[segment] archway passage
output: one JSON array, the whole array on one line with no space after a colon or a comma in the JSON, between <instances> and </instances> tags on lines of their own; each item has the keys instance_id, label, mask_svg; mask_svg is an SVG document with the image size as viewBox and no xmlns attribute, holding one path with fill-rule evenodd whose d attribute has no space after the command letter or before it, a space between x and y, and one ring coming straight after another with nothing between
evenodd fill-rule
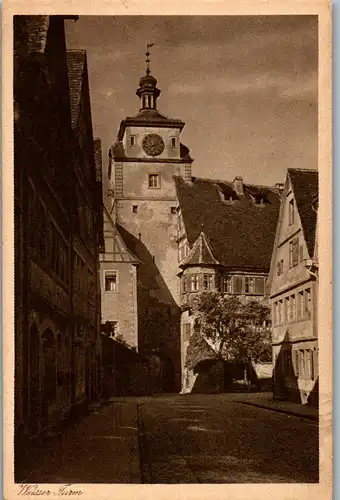
<instances>
[{"instance_id":1,"label":"archway passage","mask_svg":"<svg viewBox=\"0 0 340 500\"><path fill-rule=\"evenodd\" d=\"M175 375L174 366L172 360L166 355L162 353L158 352L148 357L149 386L151 386L153 392L172 393L176 391L175 382Z\"/></svg>"},{"instance_id":2,"label":"archway passage","mask_svg":"<svg viewBox=\"0 0 340 500\"><path fill-rule=\"evenodd\" d=\"M32 435L33 434L37 433L40 427L40 421L41 417L40 410L41 410L40 403L40 346L39 333L36 324L33 324L30 329L29 336L29 422Z\"/></svg>"}]
</instances>

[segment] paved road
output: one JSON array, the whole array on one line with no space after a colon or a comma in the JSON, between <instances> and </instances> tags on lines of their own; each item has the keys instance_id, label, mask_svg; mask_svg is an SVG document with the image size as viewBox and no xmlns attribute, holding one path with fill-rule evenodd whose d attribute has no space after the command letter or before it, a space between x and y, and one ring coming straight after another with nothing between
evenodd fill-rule
<instances>
[{"instance_id":1,"label":"paved road","mask_svg":"<svg viewBox=\"0 0 340 500\"><path fill-rule=\"evenodd\" d=\"M62 439L50 443L31 457L28 463L17 474L17 482L42 483L56 482L65 483L230 483L318 482L318 426L315 422L236 402L231 395L193 395L189 396L165 396L116 400L114 403L87 417L64 435Z\"/></svg>"},{"instance_id":2,"label":"paved road","mask_svg":"<svg viewBox=\"0 0 340 500\"><path fill-rule=\"evenodd\" d=\"M170 398L157 398L141 401L138 406L140 432L141 470L143 483L255 483L278 482L318 482L318 424L297 417L289 416L272 411L233 402L226 396L186 396Z\"/></svg>"}]
</instances>

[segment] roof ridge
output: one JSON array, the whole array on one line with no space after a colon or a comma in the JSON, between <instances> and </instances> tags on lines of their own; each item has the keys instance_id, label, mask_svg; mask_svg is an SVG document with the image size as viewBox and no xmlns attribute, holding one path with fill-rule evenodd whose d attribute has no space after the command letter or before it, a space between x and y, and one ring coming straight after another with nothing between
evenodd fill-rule
<instances>
[{"instance_id":1,"label":"roof ridge","mask_svg":"<svg viewBox=\"0 0 340 500\"><path fill-rule=\"evenodd\" d=\"M202 230L202 233L201 233L206 245L212 259L213 260L217 263L219 263L218 262L213 253L211 245L208 238Z\"/></svg>"},{"instance_id":2,"label":"roof ridge","mask_svg":"<svg viewBox=\"0 0 340 500\"><path fill-rule=\"evenodd\" d=\"M224 180L220 179L210 178L203 177L193 176L194 180L198 180L207 181L213 183L217 183L219 182L233 185L233 181ZM256 187L260 187L276 190L275 185L255 184L248 183L244 183L245 188L246 187L249 186Z\"/></svg>"}]
</instances>

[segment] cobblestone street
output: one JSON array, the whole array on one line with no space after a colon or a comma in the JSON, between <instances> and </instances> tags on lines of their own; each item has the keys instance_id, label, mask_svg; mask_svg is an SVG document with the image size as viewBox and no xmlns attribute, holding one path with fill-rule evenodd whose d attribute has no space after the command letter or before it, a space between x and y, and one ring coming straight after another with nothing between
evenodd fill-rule
<instances>
[{"instance_id":1,"label":"cobblestone street","mask_svg":"<svg viewBox=\"0 0 340 500\"><path fill-rule=\"evenodd\" d=\"M196 483L278 483L293 482L297 483L318 482L318 423L308 418L299 417L244 403L246 398L230 394L201 396L164 396L141 398L117 399L88 416L30 457L29 465L18 471L17 482L42 483Z\"/></svg>"}]
</instances>

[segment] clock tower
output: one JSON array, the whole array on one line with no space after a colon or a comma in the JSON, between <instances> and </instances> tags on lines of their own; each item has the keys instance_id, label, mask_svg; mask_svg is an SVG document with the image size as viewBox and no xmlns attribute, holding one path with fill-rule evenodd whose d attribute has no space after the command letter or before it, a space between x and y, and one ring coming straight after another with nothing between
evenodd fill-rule
<instances>
[{"instance_id":1,"label":"clock tower","mask_svg":"<svg viewBox=\"0 0 340 500\"><path fill-rule=\"evenodd\" d=\"M181 132L185 124L182 120L170 118L160 113L157 108L157 100L161 92L157 87L157 81L150 73L148 58L146 73L141 79L136 93L140 100L140 110L135 116L126 118L121 122L116 142L110 150L110 161L109 176L110 188L113 195L110 207L115 216L116 223L122 226L145 244L159 269L174 299L178 302L177 255L177 201L173 176L178 175L191 180L191 159L188 148L181 143Z\"/></svg>"},{"instance_id":2,"label":"clock tower","mask_svg":"<svg viewBox=\"0 0 340 500\"><path fill-rule=\"evenodd\" d=\"M140 101L140 109L136 115L122 120L118 133L117 140L110 150L109 177L110 198L109 209L120 232L134 254L139 259L137 293L139 351L145 351L173 353L173 358L180 354L174 351L180 349L180 326L178 262L177 231L177 203L174 176L180 176L191 181L191 159L188 148L181 143L181 132L185 124L182 120L167 117L158 111L157 104L160 92L157 86L157 80L151 74L149 64L149 53L147 49L147 63L146 74L142 76L136 93ZM176 373L176 380L181 374Z\"/></svg>"}]
</instances>

